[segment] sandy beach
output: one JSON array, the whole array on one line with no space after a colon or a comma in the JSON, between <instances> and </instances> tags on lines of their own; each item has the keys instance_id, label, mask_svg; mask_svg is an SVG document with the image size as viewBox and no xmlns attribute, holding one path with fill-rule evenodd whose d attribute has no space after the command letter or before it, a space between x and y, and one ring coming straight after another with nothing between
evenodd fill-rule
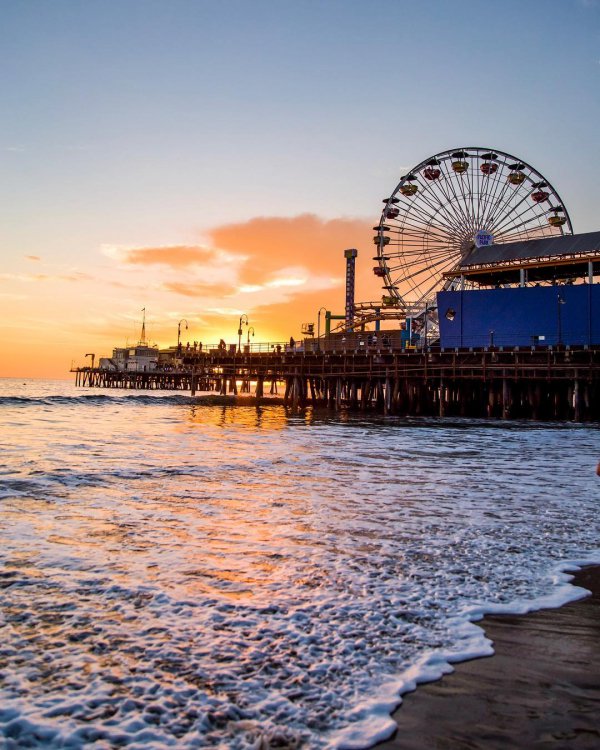
<instances>
[{"instance_id":1,"label":"sandy beach","mask_svg":"<svg viewBox=\"0 0 600 750\"><path fill-rule=\"evenodd\" d=\"M533 748L560 750L597 750L600 746L600 567L589 567L576 574L574 583L592 591L592 596L556 609L539 611L523 616L487 616L480 624L494 644L495 655L455 665L455 672L434 683L420 686L415 692L407 695L394 717L398 724L398 730L394 738L379 745L382 750L429 750Z\"/></svg>"}]
</instances>

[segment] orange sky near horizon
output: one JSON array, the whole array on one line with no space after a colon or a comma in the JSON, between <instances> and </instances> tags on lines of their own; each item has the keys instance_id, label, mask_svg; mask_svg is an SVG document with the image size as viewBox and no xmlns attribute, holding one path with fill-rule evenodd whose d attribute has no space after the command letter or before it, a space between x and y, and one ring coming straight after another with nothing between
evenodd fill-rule
<instances>
[{"instance_id":1,"label":"orange sky near horizon","mask_svg":"<svg viewBox=\"0 0 600 750\"><path fill-rule=\"evenodd\" d=\"M384 198L421 161L441 152L480 144L536 166L559 191L577 233L597 230L598 76L599 0L547 0L546 4L510 1L498 5L465 0L459 13L451 2L312 2L157 2L138 0L124 2L4 2L0 35L2 117L0 121L1 200L0 265L0 376L69 378L71 364L81 365L139 339L142 313L145 307L148 338L163 348L176 343L178 321L188 319L184 341L235 342L240 314L248 315L257 342L299 338L302 324L316 322L319 307L344 313L345 248L358 248L356 301L381 300L381 282L373 275L373 226L378 223ZM499 26L518 29L525 42L507 49L506 34L484 32ZM427 50L416 65L399 64L399 50ZM382 25L394 30L394 43L372 43L382 35ZM477 29L466 43L465 18L477 19ZM490 91L514 102L513 106L495 106Z\"/></svg>"},{"instance_id":2,"label":"orange sky near horizon","mask_svg":"<svg viewBox=\"0 0 600 750\"><path fill-rule=\"evenodd\" d=\"M138 341L143 307L146 311L147 338L162 347L176 344L178 321L186 318L189 328L182 324L182 342L199 340L208 345L224 338L227 342L236 343L239 315L246 314L254 331L253 343L301 338L300 325L316 321L320 306L343 314L345 271L344 249L358 247L356 300L375 300L381 297L380 283L373 274L372 220L349 218L322 219L310 213L293 217L257 217L247 221L214 227L196 244L176 244L138 247L107 245L81 253L81 263L67 265L42 255L23 255L13 264L14 272L0 274L0 337L3 344L0 357L0 377L68 378L71 365L90 364L84 355L109 356L113 348Z\"/></svg>"}]
</instances>

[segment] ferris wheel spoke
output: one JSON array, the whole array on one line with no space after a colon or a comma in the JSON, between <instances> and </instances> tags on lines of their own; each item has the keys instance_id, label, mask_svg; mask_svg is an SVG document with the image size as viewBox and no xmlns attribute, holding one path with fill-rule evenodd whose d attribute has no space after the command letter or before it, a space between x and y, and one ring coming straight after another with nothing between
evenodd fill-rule
<instances>
[{"instance_id":1,"label":"ferris wheel spoke","mask_svg":"<svg viewBox=\"0 0 600 750\"><path fill-rule=\"evenodd\" d=\"M507 194L507 189L509 185L507 178L508 174L505 170L506 166L506 161L495 160L496 170L492 175L486 175L485 179L487 180L485 193L484 208L482 211L480 225L490 231L494 229L494 216L497 208L503 200L503 196Z\"/></svg>"},{"instance_id":2,"label":"ferris wheel spoke","mask_svg":"<svg viewBox=\"0 0 600 750\"><path fill-rule=\"evenodd\" d=\"M428 199L427 204L423 206L421 202L413 203L413 213L416 219L420 219L420 223L436 223L442 231L446 231L456 223L456 217L452 217L449 207L442 202L436 203Z\"/></svg>"},{"instance_id":3,"label":"ferris wheel spoke","mask_svg":"<svg viewBox=\"0 0 600 750\"><path fill-rule=\"evenodd\" d=\"M481 228L490 228L491 223L490 218L494 212L494 208L502 198L506 189L508 184L506 180L502 181L501 177L505 177L502 167L499 166L492 183L492 190L486 193L484 203L481 214L481 220L480 222Z\"/></svg>"},{"instance_id":4,"label":"ferris wheel spoke","mask_svg":"<svg viewBox=\"0 0 600 750\"><path fill-rule=\"evenodd\" d=\"M519 212L514 212L510 217L510 219L505 219L500 225L499 223L495 225L494 230L495 237L500 237L504 234L520 226L524 226L531 223L533 224L537 223L537 215L535 212L531 211L529 207L526 207Z\"/></svg>"},{"instance_id":5,"label":"ferris wheel spoke","mask_svg":"<svg viewBox=\"0 0 600 750\"><path fill-rule=\"evenodd\" d=\"M477 224L476 230L485 228L485 218L490 199L496 193L498 184L498 172L490 174L484 174L480 165L477 171L478 179L478 201ZM478 153L478 159L483 158L482 154Z\"/></svg>"},{"instance_id":6,"label":"ferris wheel spoke","mask_svg":"<svg viewBox=\"0 0 600 750\"><path fill-rule=\"evenodd\" d=\"M447 227L453 226L456 222L456 215L452 213L451 208L453 202L451 195L444 191L444 186L436 182L426 185L422 197L427 203L432 212L429 216L439 216L438 221L442 222Z\"/></svg>"},{"instance_id":7,"label":"ferris wheel spoke","mask_svg":"<svg viewBox=\"0 0 600 750\"><path fill-rule=\"evenodd\" d=\"M458 249L460 243L450 237L444 238L440 238L433 236L428 236L411 239L409 241L405 240L394 247L396 247L404 253L418 254L422 254L426 252L447 252L452 248Z\"/></svg>"},{"instance_id":8,"label":"ferris wheel spoke","mask_svg":"<svg viewBox=\"0 0 600 750\"><path fill-rule=\"evenodd\" d=\"M417 231L422 231L427 226L442 233L442 234L448 231L448 226L435 220L435 216L429 213L423 212L419 206L417 210L413 210L413 212L399 228L401 232L406 227L411 230Z\"/></svg>"},{"instance_id":9,"label":"ferris wheel spoke","mask_svg":"<svg viewBox=\"0 0 600 750\"><path fill-rule=\"evenodd\" d=\"M508 232L514 231L522 227L530 226L542 225L543 216L541 216L532 211L526 210L517 215L513 216L510 224L504 223L504 225L498 225L497 232L498 236L502 236Z\"/></svg>"},{"instance_id":10,"label":"ferris wheel spoke","mask_svg":"<svg viewBox=\"0 0 600 750\"><path fill-rule=\"evenodd\" d=\"M497 225L497 231L500 236L508 229L513 228L517 228L521 226L525 226L530 223L535 224L536 222L540 224L545 214L545 210L540 216L540 208L538 203L536 206L524 206L521 212L512 216L512 223L507 225L507 219Z\"/></svg>"},{"instance_id":11,"label":"ferris wheel spoke","mask_svg":"<svg viewBox=\"0 0 600 750\"><path fill-rule=\"evenodd\" d=\"M453 206L459 210L460 224L463 227L467 228L469 225L469 217L464 208L464 195L462 189L462 183L459 182L461 189L458 193L455 188L455 181L461 179L454 171L450 172L447 167L446 163L444 162L446 185L449 189L449 193L454 197Z\"/></svg>"},{"instance_id":12,"label":"ferris wheel spoke","mask_svg":"<svg viewBox=\"0 0 600 750\"><path fill-rule=\"evenodd\" d=\"M514 231L512 230L500 236L502 243L517 242L523 241L553 234L550 228L540 224L537 227L529 225L524 229Z\"/></svg>"},{"instance_id":13,"label":"ferris wheel spoke","mask_svg":"<svg viewBox=\"0 0 600 750\"><path fill-rule=\"evenodd\" d=\"M437 221L443 224L446 231L454 227L460 219L455 209L458 202L458 197L446 190L447 187L441 178L430 184L425 185L425 189L423 194L429 208L428 215L432 220L435 216Z\"/></svg>"},{"instance_id":14,"label":"ferris wheel spoke","mask_svg":"<svg viewBox=\"0 0 600 750\"><path fill-rule=\"evenodd\" d=\"M435 229L443 234L447 232L452 226L450 219L445 213L438 210L433 206L424 206L418 203L414 209L413 215L415 223L413 226L421 228L426 226Z\"/></svg>"},{"instance_id":15,"label":"ferris wheel spoke","mask_svg":"<svg viewBox=\"0 0 600 750\"><path fill-rule=\"evenodd\" d=\"M465 184L463 184L463 191L466 187L466 194L465 199L470 219L470 227L474 233L477 222L476 218L478 214L479 204L479 195L475 187L476 165L473 165L473 154L469 157L471 159L469 167L466 174L467 179ZM476 209L475 201L476 195L478 200L478 204Z\"/></svg>"},{"instance_id":16,"label":"ferris wheel spoke","mask_svg":"<svg viewBox=\"0 0 600 750\"><path fill-rule=\"evenodd\" d=\"M482 226L491 229L493 224L493 220L497 207L502 203L504 196L510 192L509 189L514 190L514 186L510 186L507 178L510 171L505 160L498 158L495 163L497 168L494 174L495 180L493 184L493 189L488 191L486 198L486 203L485 210L482 215Z\"/></svg>"},{"instance_id":17,"label":"ferris wheel spoke","mask_svg":"<svg viewBox=\"0 0 600 750\"><path fill-rule=\"evenodd\" d=\"M527 179L522 185L518 187L517 192L510 194L507 201L499 205L495 215L500 215L501 224L496 224L496 228L500 228L514 215L518 215L519 210L522 206L533 209L535 208L526 202L530 199L532 190L531 185L533 181L530 174Z\"/></svg>"},{"instance_id":18,"label":"ferris wheel spoke","mask_svg":"<svg viewBox=\"0 0 600 750\"><path fill-rule=\"evenodd\" d=\"M488 208L484 218L483 225L490 227L493 223L493 219L500 206L504 205L506 210L516 194L515 191L519 192L521 186L516 187L508 181L508 176L511 171L505 159L501 162L498 162L496 188L488 203ZM505 195L507 198L507 202L503 203ZM497 189L501 184L501 189L499 193Z\"/></svg>"},{"instance_id":19,"label":"ferris wheel spoke","mask_svg":"<svg viewBox=\"0 0 600 750\"><path fill-rule=\"evenodd\" d=\"M456 233L448 231L442 231L436 228L432 228L424 225L417 230L409 231L396 235L390 237L390 245L398 245L408 247L415 245L419 247L426 245L433 245L446 246L453 241L453 237L458 236Z\"/></svg>"},{"instance_id":20,"label":"ferris wheel spoke","mask_svg":"<svg viewBox=\"0 0 600 750\"><path fill-rule=\"evenodd\" d=\"M450 196L444 190L443 180L437 180L431 181L427 180L423 177L422 170L425 164L422 164L410 172L418 176L419 195L423 196L435 213L441 209L445 209L446 205L450 200ZM447 218L452 222L453 215L448 211ZM438 195L438 190L441 195Z\"/></svg>"},{"instance_id":21,"label":"ferris wheel spoke","mask_svg":"<svg viewBox=\"0 0 600 750\"><path fill-rule=\"evenodd\" d=\"M434 276L442 274L440 273L447 268L451 268L456 263L457 259L455 258L452 259L444 258L433 264L420 266L410 274L406 275L402 278L402 281L407 281L424 275L425 280L428 280Z\"/></svg>"},{"instance_id":22,"label":"ferris wheel spoke","mask_svg":"<svg viewBox=\"0 0 600 750\"><path fill-rule=\"evenodd\" d=\"M455 189L455 181L457 180L457 176L454 171L450 172L445 161L443 162L444 174L444 183L450 197L450 202L456 210L458 208L459 219L464 226L468 223L468 217L464 210L461 192Z\"/></svg>"},{"instance_id":23,"label":"ferris wheel spoke","mask_svg":"<svg viewBox=\"0 0 600 750\"><path fill-rule=\"evenodd\" d=\"M469 165L463 179L460 180L459 184L460 184L466 211L469 219L467 229L467 231L474 231L475 223L474 185L473 187L474 177L473 156L471 153L468 158L469 160Z\"/></svg>"},{"instance_id":24,"label":"ferris wheel spoke","mask_svg":"<svg viewBox=\"0 0 600 750\"><path fill-rule=\"evenodd\" d=\"M440 238L430 237L423 238L423 236L409 239L404 238L402 241L396 243L392 242L388 245L386 254L388 255L392 252L392 248L397 252L408 253L412 254L425 252L426 250L439 251L447 251L452 244Z\"/></svg>"},{"instance_id":25,"label":"ferris wheel spoke","mask_svg":"<svg viewBox=\"0 0 600 750\"><path fill-rule=\"evenodd\" d=\"M425 234L446 238L451 228L435 224L431 221L417 224L412 224L397 233L401 236L417 237L421 238Z\"/></svg>"},{"instance_id":26,"label":"ferris wheel spoke","mask_svg":"<svg viewBox=\"0 0 600 750\"><path fill-rule=\"evenodd\" d=\"M404 252L399 256L395 256L388 261L388 266L397 260L405 267L407 267L407 263L414 263L426 261L432 262L448 257L448 248L446 248L433 252L427 252L422 250L413 252Z\"/></svg>"},{"instance_id":27,"label":"ferris wheel spoke","mask_svg":"<svg viewBox=\"0 0 600 750\"><path fill-rule=\"evenodd\" d=\"M451 212L450 207L456 200L456 195L452 196L451 192L447 188L449 187L442 178L431 182L426 186L430 190L433 205L442 210L451 224L454 222L456 217Z\"/></svg>"},{"instance_id":28,"label":"ferris wheel spoke","mask_svg":"<svg viewBox=\"0 0 600 750\"><path fill-rule=\"evenodd\" d=\"M449 270L454 266L449 261L445 266L441 267L438 272L434 274L430 274L420 281L420 288L424 284L430 284L430 286L425 289L421 296L421 299L427 299L429 296L439 285L440 280L444 271Z\"/></svg>"}]
</instances>

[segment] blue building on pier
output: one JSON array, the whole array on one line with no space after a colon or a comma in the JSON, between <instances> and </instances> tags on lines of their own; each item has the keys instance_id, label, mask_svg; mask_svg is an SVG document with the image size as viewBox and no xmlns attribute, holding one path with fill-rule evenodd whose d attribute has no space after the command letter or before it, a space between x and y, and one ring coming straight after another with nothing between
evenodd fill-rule
<instances>
[{"instance_id":1,"label":"blue building on pier","mask_svg":"<svg viewBox=\"0 0 600 750\"><path fill-rule=\"evenodd\" d=\"M446 278L451 282L451 288L437 293L437 300L441 347L446 348L512 347L549 346L600 346L600 284L593 281L600 273L600 231L585 234L560 236L474 248Z\"/></svg>"}]
</instances>

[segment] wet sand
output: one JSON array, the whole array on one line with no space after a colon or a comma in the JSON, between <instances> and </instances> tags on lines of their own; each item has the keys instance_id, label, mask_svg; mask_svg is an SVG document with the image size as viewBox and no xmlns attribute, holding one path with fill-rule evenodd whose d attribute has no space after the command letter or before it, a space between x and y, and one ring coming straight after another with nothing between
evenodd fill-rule
<instances>
[{"instance_id":1,"label":"wet sand","mask_svg":"<svg viewBox=\"0 0 600 750\"><path fill-rule=\"evenodd\" d=\"M495 655L455 665L455 672L434 683L419 686L415 692L404 696L403 703L393 716L399 726L395 737L377 746L379 750L505 750L517 748L564 750L598 750L600 746L600 567L589 567L576 574L573 583L592 591L592 596L553 610L545 610L522 616L489 616L479 623L494 643Z\"/></svg>"}]
</instances>

